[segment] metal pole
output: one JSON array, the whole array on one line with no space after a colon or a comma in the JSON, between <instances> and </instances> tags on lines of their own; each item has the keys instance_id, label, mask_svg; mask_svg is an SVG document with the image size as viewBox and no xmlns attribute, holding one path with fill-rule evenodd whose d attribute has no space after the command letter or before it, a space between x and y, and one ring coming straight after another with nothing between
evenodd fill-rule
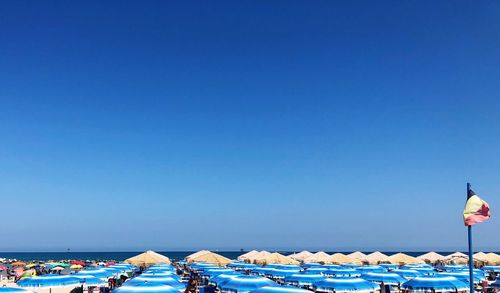
<instances>
[{"instance_id":1,"label":"metal pole","mask_svg":"<svg viewBox=\"0 0 500 293\"><path fill-rule=\"evenodd\" d=\"M468 230L468 245L469 265L469 275L470 289L470 293L474 293L474 286L473 271L474 265L473 261L472 244L472 231L471 226L467 226ZM469 199L470 195L470 190L471 184L467 182L467 199Z\"/></svg>"}]
</instances>

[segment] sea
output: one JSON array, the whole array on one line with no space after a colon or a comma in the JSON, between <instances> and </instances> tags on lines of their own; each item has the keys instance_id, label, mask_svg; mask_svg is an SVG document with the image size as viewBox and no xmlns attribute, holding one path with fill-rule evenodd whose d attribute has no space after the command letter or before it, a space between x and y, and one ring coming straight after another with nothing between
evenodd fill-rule
<instances>
[{"instance_id":1,"label":"sea","mask_svg":"<svg viewBox=\"0 0 500 293\"><path fill-rule=\"evenodd\" d=\"M143 252L141 251L113 252L72 252L0 252L0 258L13 259L24 261L40 260L38 261L58 260L110 260L121 261ZM159 253L167 256L173 260L181 260L188 256L196 251L156 251ZM247 251L213 251L231 259L235 259L240 255ZM420 256L428 251L410 251L406 252L402 252L412 256ZM285 255L300 251L278 251ZM390 255L398 252L382 251L385 255ZM442 255L447 255L454 252L437 252ZM336 252L327 252L327 253L331 254ZM341 252L347 254L352 252Z\"/></svg>"}]
</instances>

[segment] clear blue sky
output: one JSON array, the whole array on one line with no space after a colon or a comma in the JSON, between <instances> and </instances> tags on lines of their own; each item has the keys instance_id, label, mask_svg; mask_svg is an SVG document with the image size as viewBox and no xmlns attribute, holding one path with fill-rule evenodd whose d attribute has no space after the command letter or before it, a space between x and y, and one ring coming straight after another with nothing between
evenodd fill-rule
<instances>
[{"instance_id":1,"label":"clear blue sky","mask_svg":"<svg viewBox=\"0 0 500 293\"><path fill-rule=\"evenodd\" d=\"M1 234L0 251L43 250L113 250L160 249L236 249L240 248L354 250L453 250L466 248L466 230L461 219L467 179L492 208L494 218L474 230L476 248L500 250L499 222L500 188L500 5L497 1L82 1L3 1L0 5L0 175Z\"/></svg>"}]
</instances>

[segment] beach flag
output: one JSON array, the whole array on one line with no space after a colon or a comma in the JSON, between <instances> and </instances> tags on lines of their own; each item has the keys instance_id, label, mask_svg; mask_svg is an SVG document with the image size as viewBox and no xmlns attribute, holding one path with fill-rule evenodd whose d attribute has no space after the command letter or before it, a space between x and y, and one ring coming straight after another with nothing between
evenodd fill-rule
<instances>
[{"instance_id":1,"label":"beach flag","mask_svg":"<svg viewBox=\"0 0 500 293\"><path fill-rule=\"evenodd\" d=\"M468 199L465 206L463 214L464 218L464 222L465 226L471 226L485 221L489 219L491 215L490 214L490 209L488 203L487 203L476 195L472 190L469 190Z\"/></svg>"}]
</instances>

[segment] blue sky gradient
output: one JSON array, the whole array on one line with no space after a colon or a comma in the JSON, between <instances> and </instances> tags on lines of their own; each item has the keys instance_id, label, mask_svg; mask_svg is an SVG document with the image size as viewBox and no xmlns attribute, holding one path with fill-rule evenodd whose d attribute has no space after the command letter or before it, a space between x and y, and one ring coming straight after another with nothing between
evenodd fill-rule
<instances>
[{"instance_id":1,"label":"blue sky gradient","mask_svg":"<svg viewBox=\"0 0 500 293\"><path fill-rule=\"evenodd\" d=\"M0 192L2 216L0 251L61 250L221 249L426 250L465 250L466 232L461 218L467 181L492 206L493 218L473 230L477 249L500 250L499 224L496 208L500 206L500 3L491 1L151 1L5 1L0 4Z\"/></svg>"}]
</instances>

